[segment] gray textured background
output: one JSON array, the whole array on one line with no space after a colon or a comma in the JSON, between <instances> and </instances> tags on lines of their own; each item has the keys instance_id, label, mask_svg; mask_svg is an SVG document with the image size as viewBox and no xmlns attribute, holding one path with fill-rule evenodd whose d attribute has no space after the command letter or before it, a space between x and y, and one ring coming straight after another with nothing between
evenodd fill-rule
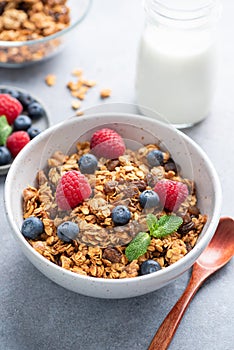
<instances>
[{"instance_id":1,"label":"gray textured background","mask_svg":"<svg viewBox=\"0 0 234 350\"><path fill-rule=\"evenodd\" d=\"M125 349L146 350L157 328L184 290L190 275L190 271L181 276L177 281L162 289L148 295L127 300L101 300L87 297L70 292L53 283L36 270L24 256L13 239L6 219L3 201L4 175L0 180L1 201L0 206L1 217L0 224L0 350L120 350ZM57 57L42 64L23 69L15 70L0 69L0 84L9 84L28 89L44 101L51 113L52 123L56 123L65 119L73 114L70 106L71 98L65 86L71 77L71 71L76 68L83 68L86 78L98 80L99 85L89 92L82 107L88 107L102 103L111 102L134 103L134 78L136 51L139 38L143 25L143 12L140 0L95 0L88 16L73 35L72 40L64 51ZM228 0L224 0L224 10L221 24L219 41L221 62L218 77L218 86L210 116L202 123L185 132L201 145L213 162L221 179L223 190L222 216L233 216L233 199L234 195L233 176L234 167L233 156L234 152L233 131L234 109L234 51L233 40L234 24L233 19L234 3ZM170 347L171 350L232 350L234 342L234 293L233 274L234 260L208 280L198 293L186 313ZM103 87L110 87L114 91L110 100L101 103L97 92ZM49 73L57 74L57 85L52 88L45 87L44 78Z\"/></svg>"}]
</instances>

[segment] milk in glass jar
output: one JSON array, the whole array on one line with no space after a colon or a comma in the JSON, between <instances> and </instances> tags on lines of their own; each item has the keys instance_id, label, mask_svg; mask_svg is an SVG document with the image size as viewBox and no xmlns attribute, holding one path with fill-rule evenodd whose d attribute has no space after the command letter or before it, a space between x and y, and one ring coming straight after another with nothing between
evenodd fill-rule
<instances>
[{"instance_id":1,"label":"milk in glass jar","mask_svg":"<svg viewBox=\"0 0 234 350\"><path fill-rule=\"evenodd\" d=\"M136 76L136 97L139 108L144 112L146 108L162 116L165 120L179 128L188 127L204 119L209 113L215 86L216 60L216 47L215 43L217 23L221 10L220 0L145 0L146 23L140 43Z\"/></svg>"}]
</instances>

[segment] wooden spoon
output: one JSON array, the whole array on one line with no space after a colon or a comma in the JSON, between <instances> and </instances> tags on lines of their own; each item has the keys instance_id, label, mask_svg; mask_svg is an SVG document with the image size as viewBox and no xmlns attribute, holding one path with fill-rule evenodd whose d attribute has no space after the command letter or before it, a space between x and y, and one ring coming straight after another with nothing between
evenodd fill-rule
<instances>
[{"instance_id":1,"label":"wooden spoon","mask_svg":"<svg viewBox=\"0 0 234 350\"><path fill-rule=\"evenodd\" d=\"M216 271L224 266L234 255L234 220L230 218L226 217L220 219L220 221L216 231L210 243L198 259L193 266L193 269L191 277L187 287L183 294L166 317L156 333L148 349L149 350L166 350L168 347L185 312L185 311L196 292L205 280Z\"/></svg>"}]
</instances>

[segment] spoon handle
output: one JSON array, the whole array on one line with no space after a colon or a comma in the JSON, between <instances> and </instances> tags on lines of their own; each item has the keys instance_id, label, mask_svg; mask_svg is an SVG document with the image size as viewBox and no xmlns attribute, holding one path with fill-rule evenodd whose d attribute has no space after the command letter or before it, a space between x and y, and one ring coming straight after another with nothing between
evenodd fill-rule
<instances>
[{"instance_id":1,"label":"spoon handle","mask_svg":"<svg viewBox=\"0 0 234 350\"><path fill-rule=\"evenodd\" d=\"M192 274L191 278L184 292L180 298L166 317L153 338L148 350L166 350L171 342L171 341L184 314L187 307L195 294L203 282L205 280L197 278Z\"/></svg>"}]
</instances>

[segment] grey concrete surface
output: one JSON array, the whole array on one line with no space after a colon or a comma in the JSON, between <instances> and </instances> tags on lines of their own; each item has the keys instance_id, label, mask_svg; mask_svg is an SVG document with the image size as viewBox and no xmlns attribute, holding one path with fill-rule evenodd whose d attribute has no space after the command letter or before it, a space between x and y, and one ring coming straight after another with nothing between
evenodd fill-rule
<instances>
[{"instance_id":1,"label":"grey concrete surface","mask_svg":"<svg viewBox=\"0 0 234 350\"><path fill-rule=\"evenodd\" d=\"M101 300L87 297L70 292L55 284L42 275L24 256L11 235L11 230L6 218L3 200L3 194L5 177L1 175L0 180L0 332L0 350L146 350L154 334L166 315L185 289L191 271L186 272L175 282L151 294L127 300ZM73 114L70 106L71 98L65 86L71 78L71 71L76 68L83 68L85 77L97 80L98 84L88 95L83 105L84 108L109 102L135 103L134 82L136 51L144 19L141 0L95 0L88 16L74 33L71 41L60 55L44 63L23 69L14 70L0 69L0 83L12 85L27 89L42 99L50 111L53 124L64 120ZM223 0L224 9L220 29L219 43L220 51L220 67L218 75L218 85L211 113L205 121L194 127L184 131L189 135L207 152L219 174L223 190L223 199L222 216L234 216L233 204L234 192L233 178L234 168L233 156L234 152L233 124L234 118L234 51L233 39L234 25L233 19L234 3L228 0ZM234 259L228 265L218 272L206 282L190 305L170 346L169 350L232 350L234 346L234 281L233 277ZM49 72L57 75L57 84L51 89L44 84L44 78ZM98 91L109 86L113 91L111 99L107 101L100 101Z\"/></svg>"}]
</instances>

